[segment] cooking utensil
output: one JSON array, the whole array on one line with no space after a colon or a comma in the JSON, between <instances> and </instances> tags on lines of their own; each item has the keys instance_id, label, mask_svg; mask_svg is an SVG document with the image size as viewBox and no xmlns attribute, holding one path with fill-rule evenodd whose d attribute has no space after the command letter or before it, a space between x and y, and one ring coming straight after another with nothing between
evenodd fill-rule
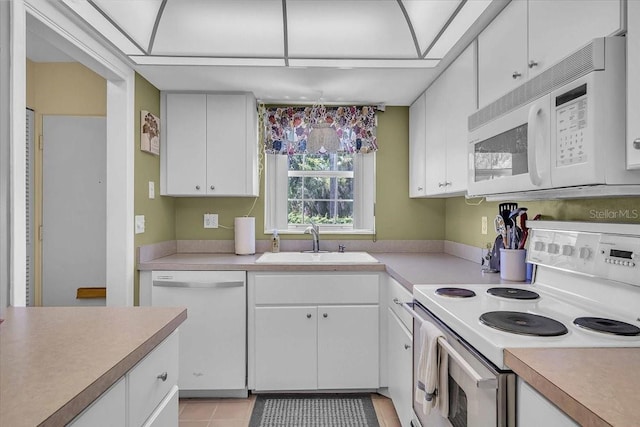
<instances>
[{"instance_id":1,"label":"cooking utensil","mask_svg":"<svg viewBox=\"0 0 640 427\"><path fill-rule=\"evenodd\" d=\"M501 215L497 215L494 221L494 225L497 233L501 235L502 237L503 243L503 247L508 247L507 230L503 217Z\"/></svg>"},{"instance_id":2,"label":"cooking utensil","mask_svg":"<svg viewBox=\"0 0 640 427\"><path fill-rule=\"evenodd\" d=\"M522 208L517 208L511 211L509 215L509 219L512 224L512 228L510 236L510 242L509 249L515 249L519 248L521 239L523 234L522 228L519 228L517 224L517 217L522 214L527 212L528 208L524 207L520 207Z\"/></svg>"},{"instance_id":3,"label":"cooking utensil","mask_svg":"<svg viewBox=\"0 0 640 427\"><path fill-rule=\"evenodd\" d=\"M528 237L528 229L526 226L526 222L528 218L528 216L526 212L525 212L520 215L520 226L522 229L523 234L519 244L518 249L524 249L525 247L526 241Z\"/></svg>"}]
</instances>

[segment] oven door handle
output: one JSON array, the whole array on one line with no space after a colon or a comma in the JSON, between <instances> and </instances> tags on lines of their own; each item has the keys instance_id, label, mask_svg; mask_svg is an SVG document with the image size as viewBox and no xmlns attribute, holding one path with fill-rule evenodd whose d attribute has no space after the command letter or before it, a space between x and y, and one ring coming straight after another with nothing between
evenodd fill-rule
<instances>
[{"instance_id":1,"label":"oven door handle","mask_svg":"<svg viewBox=\"0 0 640 427\"><path fill-rule=\"evenodd\" d=\"M447 339L439 338L438 343L465 373L471 377L476 384L477 387L483 389L498 389L498 383L496 377L485 378L481 375L448 343ZM421 323L427 321L427 320L423 318L409 305L413 303L403 303L402 307L412 315L417 320Z\"/></svg>"}]
</instances>

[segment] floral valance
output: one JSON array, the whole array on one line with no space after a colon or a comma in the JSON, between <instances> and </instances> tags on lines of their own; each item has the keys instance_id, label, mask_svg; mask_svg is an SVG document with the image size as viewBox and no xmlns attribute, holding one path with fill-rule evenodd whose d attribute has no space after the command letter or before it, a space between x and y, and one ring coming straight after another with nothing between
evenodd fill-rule
<instances>
[{"instance_id":1,"label":"floral valance","mask_svg":"<svg viewBox=\"0 0 640 427\"><path fill-rule=\"evenodd\" d=\"M326 150L351 153L366 153L378 150L376 135L376 108L371 106L340 106L336 107L312 106L305 107L271 107L263 110L264 135L265 152L269 153L288 154L323 152L324 146L319 149L308 144L310 134L314 128L329 127L336 133L339 141L338 148Z\"/></svg>"}]
</instances>

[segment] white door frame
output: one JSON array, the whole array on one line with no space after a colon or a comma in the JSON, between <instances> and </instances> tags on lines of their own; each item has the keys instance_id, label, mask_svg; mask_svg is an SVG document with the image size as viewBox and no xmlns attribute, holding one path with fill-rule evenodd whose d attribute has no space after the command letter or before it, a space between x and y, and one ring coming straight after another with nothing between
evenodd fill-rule
<instances>
[{"instance_id":1,"label":"white door frame","mask_svg":"<svg viewBox=\"0 0 640 427\"><path fill-rule=\"evenodd\" d=\"M95 38L67 11L62 3L39 0L15 0L10 3L10 38L11 56L9 109L10 121L10 190L9 205L10 227L10 295L9 306L25 306L25 262L26 258L25 199L25 122L24 111L26 107L26 31L28 14L31 30L36 32L65 53L107 80L107 276L107 306L133 306L133 281L135 264L133 219L134 215L134 89L135 75L133 69L119 57Z\"/></svg>"}]
</instances>

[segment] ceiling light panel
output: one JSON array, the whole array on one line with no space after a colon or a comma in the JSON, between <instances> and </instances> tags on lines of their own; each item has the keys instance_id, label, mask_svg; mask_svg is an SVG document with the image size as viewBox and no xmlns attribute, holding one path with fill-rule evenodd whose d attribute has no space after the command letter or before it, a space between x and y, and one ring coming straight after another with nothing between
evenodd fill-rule
<instances>
[{"instance_id":1,"label":"ceiling light panel","mask_svg":"<svg viewBox=\"0 0 640 427\"><path fill-rule=\"evenodd\" d=\"M101 12L85 0L62 0L62 2L101 34L122 52L128 55L138 55L144 53L136 44L129 39L111 23L105 18Z\"/></svg>"},{"instance_id":2,"label":"ceiling light panel","mask_svg":"<svg viewBox=\"0 0 640 427\"><path fill-rule=\"evenodd\" d=\"M486 9L492 0L468 0L458 14L429 52L427 52L426 58L443 58L449 51L467 31L471 26Z\"/></svg>"},{"instance_id":3,"label":"ceiling light panel","mask_svg":"<svg viewBox=\"0 0 640 427\"><path fill-rule=\"evenodd\" d=\"M421 53L424 53L431 44L461 2L461 0L401 0L414 29Z\"/></svg>"},{"instance_id":4,"label":"ceiling light panel","mask_svg":"<svg viewBox=\"0 0 640 427\"><path fill-rule=\"evenodd\" d=\"M289 57L294 58L385 58L392 59L417 58L417 53L410 30L403 13L396 0L329 0L321 1L299 0L287 0Z\"/></svg>"},{"instance_id":5,"label":"ceiling light panel","mask_svg":"<svg viewBox=\"0 0 640 427\"><path fill-rule=\"evenodd\" d=\"M148 48L156 19L163 0L93 0L93 3L107 15L119 27L138 43L144 50Z\"/></svg>"},{"instance_id":6,"label":"ceiling light panel","mask_svg":"<svg viewBox=\"0 0 640 427\"><path fill-rule=\"evenodd\" d=\"M181 0L179 1L168 1L159 24L151 54L185 56L244 57L284 57L284 38L282 0Z\"/></svg>"}]
</instances>

